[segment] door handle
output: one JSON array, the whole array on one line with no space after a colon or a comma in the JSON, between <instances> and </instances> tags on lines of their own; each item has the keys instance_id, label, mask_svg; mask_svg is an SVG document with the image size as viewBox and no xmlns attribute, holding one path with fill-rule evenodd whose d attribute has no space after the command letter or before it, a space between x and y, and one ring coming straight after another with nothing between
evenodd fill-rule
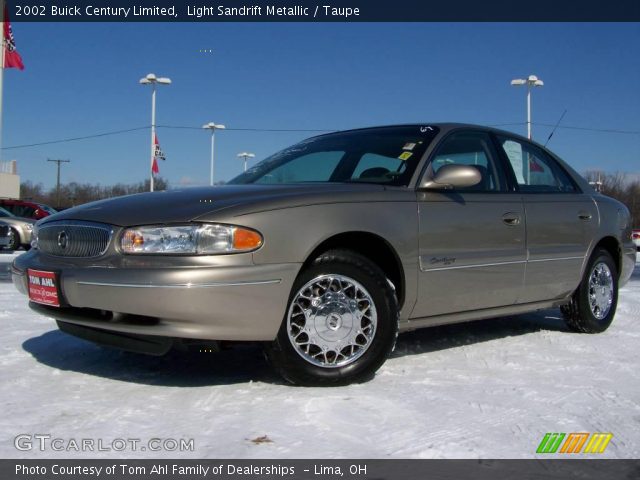
<instances>
[{"instance_id":1,"label":"door handle","mask_svg":"<svg viewBox=\"0 0 640 480\"><path fill-rule=\"evenodd\" d=\"M584 221L588 221L592 219L592 215L590 213L586 212L580 212L578 215L579 219Z\"/></svg>"},{"instance_id":2,"label":"door handle","mask_svg":"<svg viewBox=\"0 0 640 480\"><path fill-rule=\"evenodd\" d=\"M519 214L511 212L510 212L503 214L502 219L503 223L509 226L515 226L519 225L521 221L521 217Z\"/></svg>"}]
</instances>

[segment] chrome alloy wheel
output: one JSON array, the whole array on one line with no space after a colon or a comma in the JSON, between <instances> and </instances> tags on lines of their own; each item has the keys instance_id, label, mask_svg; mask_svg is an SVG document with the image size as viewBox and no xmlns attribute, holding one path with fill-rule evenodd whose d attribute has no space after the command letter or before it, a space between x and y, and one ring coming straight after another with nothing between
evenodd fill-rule
<instances>
[{"instance_id":1,"label":"chrome alloy wheel","mask_svg":"<svg viewBox=\"0 0 640 480\"><path fill-rule=\"evenodd\" d=\"M371 295L360 283L351 278L341 275L321 275L308 282L295 294L288 312L287 325L288 338L298 354L308 362L314 365L327 368L337 368L351 364L363 355L369 347L376 333L377 313Z\"/></svg>"},{"instance_id":2,"label":"chrome alloy wheel","mask_svg":"<svg viewBox=\"0 0 640 480\"><path fill-rule=\"evenodd\" d=\"M610 310L613 302L614 288L614 283L611 271L605 263L597 263L594 267L589 278L589 303L591 311L596 319L601 320L606 317Z\"/></svg>"}]
</instances>

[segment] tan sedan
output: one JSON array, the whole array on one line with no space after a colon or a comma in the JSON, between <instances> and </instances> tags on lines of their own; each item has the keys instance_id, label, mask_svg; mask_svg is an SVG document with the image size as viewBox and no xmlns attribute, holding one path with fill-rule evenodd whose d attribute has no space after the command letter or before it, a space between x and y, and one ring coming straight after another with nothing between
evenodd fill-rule
<instances>
[{"instance_id":1,"label":"tan sedan","mask_svg":"<svg viewBox=\"0 0 640 480\"><path fill-rule=\"evenodd\" d=\"M549 150L513 133L478 126L455 124L425 124L370 128L313 137L267 158L224 186L168 191L122 197L70 209L40 220L34 233L34 249L13 261L13 280L35 311L56 319L61 330L103 344L160 356L174 345L214 345L219 342L262 341L270 361L286 380L299 384L334 385L369 379L392 352L398 332L424 327L560 307L571 331L594 333L606 330L614 319L620 285L628 280L636 262L629 212L623 204L595 192L581 176Z\"/></svg>"},{"instance_id":2,"label":"tan sedan","mask_svg":"<svg viewBox=\"0 0 640 480\"><path fill-rule=\"evenodd\" d=\"M5 226L5 228L0 230L0 234L3 238L0 241L0 246L4 247L11 250L16 250L22 246L26 250L30 249L31 240L33 227L35 220L27 218L17 217L0 206L0 226Z\"/></svg>"}]
</instances>

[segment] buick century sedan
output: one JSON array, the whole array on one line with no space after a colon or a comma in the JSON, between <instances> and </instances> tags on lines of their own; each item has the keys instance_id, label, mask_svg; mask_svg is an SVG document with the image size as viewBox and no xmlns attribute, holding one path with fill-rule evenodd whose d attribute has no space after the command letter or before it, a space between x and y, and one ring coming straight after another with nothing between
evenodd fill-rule
<instances>
[{"instance_id":1,"label":"buick century sedan","mask_svg":"<svg viewBox=\"0 0 640 480\"><path fill-rule=\"evenodd\" d=\"M369 379L391 353L399 331L560 307L570 330L587 333L603 332L613 322L620 287L629 279L635 263L629 212L623 204L595 192L581 176L548 149L512 133L478 126L457 124L421 124L360 129L312 137L269 157L223 186L147 193L104 200L69 209L39 221L33 232L33 249L13 261L12 280L35 311L55 319L61 331L102 344L161 356L174 346L218 345L222 342L263 342L269 363L287 380L295 384L336 385Z\"/></svg>"}]
</instances>

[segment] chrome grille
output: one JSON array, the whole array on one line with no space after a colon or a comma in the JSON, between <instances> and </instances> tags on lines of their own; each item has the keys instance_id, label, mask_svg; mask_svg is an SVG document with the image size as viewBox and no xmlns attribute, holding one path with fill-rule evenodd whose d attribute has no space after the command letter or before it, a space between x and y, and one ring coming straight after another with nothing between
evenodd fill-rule
<instances>
[{"instance_id":1,"label":"chrome grille","mask_svg":"<svg viewBox=\"0 0 640 480\"><path fill-rule=\"evenodd\" d=\"M104 254L109 245L113 231L111 225L90 222L72 221L54 221L38 226L38 247L41 251L55 256L68 257L96 257Z\"/></svg>"}]
</instances>

